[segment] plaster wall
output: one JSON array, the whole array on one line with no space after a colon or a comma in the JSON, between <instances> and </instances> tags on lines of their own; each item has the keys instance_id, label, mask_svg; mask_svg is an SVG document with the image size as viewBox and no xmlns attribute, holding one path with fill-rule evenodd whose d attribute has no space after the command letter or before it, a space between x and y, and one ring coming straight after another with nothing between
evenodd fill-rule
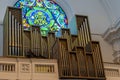
<instances>
[{"instance_id":1,"label":"plaster wall","mask_svg":"<svg viewBox=\"0 0 120 80\"><path fill-rule=\"evenodd\" d=\"M100 34L104 32L107 28L110 23L110 21L107 15L105 10L99 1L100 0L56 0L56 1L63 9L66 13L68 17L70 23L73 18L71 17L74 17L75 14L81 15L85 15L89 17L90 26L92 33L100 33ZM17 0L0 0L0 24L3 24L3 20L7 5L8 6L13 6ZM76 26L75 25L73 26L74 25L68 27L72 27L74 29ZM75 33L77 32L72 31Z\"/></svg>"},{"instance_id":2,"label":"plaster wall","mask_svg":"<svg viewBox=\"0 0 120 80\"><path fill-rule=\"evenodd\" d=\"M0 56L2 56L3 52L3 25L0 24Z\"/></svg>"},{"instance_id":3,"label":"plaster wall","mask_svg":"<svg viewBox=\"0 0 120 80\"><path fill-rule=\"evenodd\" d=\"M104 62L113 62L113 58L112 53L113 55L113 50L112 46L103 39L101 35L97 34L92 34L92 40L95 41L99 41L100 43L101 50L102 56Z\"/></svg>"},{"instance_id":4,"label":"plaster wall","mask_svg":"<svg viewBox=\"0 0 120 80\"><path fill-rule=\"evenodd\" d=\"M120 10L119 6L120 8L119 2L120 4L120 0L99 0L102 4L105 10L108 15L111 22L111 26L108 27L114 27L115 25L113 24L116 24L120 19Z\"/></svg>"},{"instance_id":5,"label":"plaster wall","mask_svg":"<svg viewBox=\"0 0 120 80\"><path fill-rule=\"evenodd\" d=\"M73 12L71 13L75 15L76 14L80 15L84 15L88 16L90 25L91 32L94 33L100 34L104 33L104 32L108 27L110 25L110 21L107 14L106 13L105 9L103 7L99 1L100 0L65 0L69 5L71 8ZM71 25L73 26L69 26L73 28L76 26Z\"/></svg>"}]
</instances>

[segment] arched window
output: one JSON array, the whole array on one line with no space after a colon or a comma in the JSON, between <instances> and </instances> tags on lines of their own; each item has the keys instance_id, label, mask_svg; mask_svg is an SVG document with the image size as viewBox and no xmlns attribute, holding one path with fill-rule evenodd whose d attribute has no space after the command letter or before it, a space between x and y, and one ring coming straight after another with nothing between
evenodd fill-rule
<instances>
[{"instance_id":1,"label":"arched window","mask_svg":"<svg viewBox=\"0 0 120 80\"><path fill-rule=\"evenodd\" d=\"M52 0L19 0L15 3L14 7L21 8L22 8L22 12L23 22L24 30L28 30L30 29L30 25L33 25L40 26L42 36L43 35L47 35L47 31L48 32L52 31L53 32L57 32L62 28L67 28L68 26L68 20L66 15L62 8L54 1ZM45 31L46 33L44 33Z\"/></svg>"}]
</instances>

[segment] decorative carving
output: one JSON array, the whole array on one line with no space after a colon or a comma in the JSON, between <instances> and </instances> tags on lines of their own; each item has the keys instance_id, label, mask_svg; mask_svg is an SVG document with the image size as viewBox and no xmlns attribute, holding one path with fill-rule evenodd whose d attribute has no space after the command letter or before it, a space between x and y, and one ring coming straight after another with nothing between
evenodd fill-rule
<instances>
[{"instance_id":1,"label":"decorative carving","mask_svg":"<svg viewBox=\"0 0 120 80\"><path fill-rule=\"evenodd\" d=\"M21 72L30 72L30 65L28 64L21 64Z\"/></svg>"},{"instance_id":2,"label":"decorative carving","mask_svg":"<svg viewBox=\"0 0 120 80\"><path fill-rule=\"evenodd\" d=\"M114 60L112 60L116 63L120 63L120 25L116 25L115 27L109 28L108 29L104 34L103 37L105 40L113 46L113 50L114 50L113 54ZM120 19L119 22L116 24L120 24Z\"/></svg>"},{"instance_id":3,"label":"decorative carving","mask_svg":"<svg viewBox=\"0 0 120 80\"><path fill-rule=\"evenodd\" d=\"M116 21L112 26L113 27L110 27L104 32L103 37L106 41L110 42L110 43L116 39L120 38L120 18L117 20Z\"/></svg>"}]
</instances>

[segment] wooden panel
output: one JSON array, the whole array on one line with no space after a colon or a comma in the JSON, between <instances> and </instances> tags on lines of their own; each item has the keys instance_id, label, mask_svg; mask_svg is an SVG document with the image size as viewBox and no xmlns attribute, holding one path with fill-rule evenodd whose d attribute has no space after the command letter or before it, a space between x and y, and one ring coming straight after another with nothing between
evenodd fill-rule
<instances>
[{"instance_id":1,"label":"wooden panel","mask_svg":"<svg viewBox=\"0 0 120 80\"><path fill-rule=\"evenodd\" d=\"M9 19L9 13L8 8L7 8L4 18L3 26L4 24L3 31L3 40L4 38L3 43L3 55L6 56L8 55L8 42L9 44L8 37L8 33L9 35L8 30L9 21L8 23Z\"/></svg>"},{"instance_id":2,"label":"wooden panel","mask_svg":"<svg viewBox=\"0 0 120 80\"><path fill-rule=\"evenodd\" d=\"M77 46L79 46L78 37L77 35L71 35L71 46L72 50Z\"/></svg>"},{"instance_id":3,"label":"wooden panel","mask_svg":"<svg viewBox=\"0 0 120 80\"><path fill-rule=\"evenodd\" d=\"M85 51L83 47L76 47L77 56L78 60L79 70L79 75L84 77L87 76L88 76L88 71L86 62L86 58Z\"/></svg>"},{"instance_id":4,"label":"wooden panel","mask_svg":"<svg viewBox=\"0 0 120 80\"><path fill-rule=\"evenodd\" d=\"M53 44L51 57L49 58L53 59L57 59L59 62L60 57L59 59L59 51L60 53L59 49L60 51L58 44L59 46L58 40L57 38L54 44ZM59 66L58 65L58 67L59 67Z\"/></svg>"},{"instance_id":5,"label":"wooden panel","mask_svg":"<svg viewBox=\"0 0 120 80\"><path fill-rule=\"evenodd\" d=\"M70 61L69 63L70 59L69 61L69 55L68 48L67 39L59 39L59 44L60 48L59 46L61 52L60 53L60 59L61 57L60 63L62 71L61 75L62 73L62 76L70 76L71 75L70 72Z\"/></svg>"},{"instance_id":6,"label":"wooden panel","mask_svg":"<svg viewBox=\"0 0 120 80\"><path fill-rule=\"evenodd\" d=\"M94 58L95 62L94 60L97 73L97 76L100 77L105 77L103 64L102 59L101 53L100 49L99 42L92 41L92 49Z\"/></svg>"},{"instance_id":7,"label":"wooden panel","mask_svg":"<svg viewBox=\"0 0 120 80\"><path fill-rule=\"evenodd\" d=\"M95 73L95 69L93 61L93 56L90 54L88 54L86 55L88 68L89 76L91 77L95 77L96 76Z\"/></svg>"},{"instance_id":8,"label":"wooden panel","mask_svg":"<svg viewBox=\"0 0 120 80\"><path fill-rule=\"evenodd\" d=\"M77 26L78 32L79 45L83 47L85 47L85 48L87 52L91 52L91 38L90 31L89 24L87 16L82 16L76 15Z\"/></svg>"},{"instance_id":9,"label":"wooden panel","mask_svg":"<svg viewBox=\"0 0 120 80\"><path fill-rule=\"evenodd\" d=\"M28 55L26 54L30 51L28 50L31 50L31 35L30 31L24 31L24 52L26 57Z\"/></svg>"},{"instance_id":10,"label":"wooden panel","mask_svg":"<svg viewBox=\"0 0 120 80\"><path fill-rule=\"evenodd\" d=\"M12 14L12 16L13 14L16 20L17 18L17 20L21 25L22 23L22 9L13 7L8 7L8 9Z\"/></svg>"},{"instance_id":11,"label":"wooden panel","mask_svg":"<svg viewBox=\"0 0 120 80\"><path fill-rule=\"evenodd\" d=\"M70 65L70 55L68 51L68 48L67 39L60 38L56 38L58 39L56 40L52 50L53 52L52 51L53 55L53 58L58 60L58 64L59 72L60 77L69 76L71 76Z\"/></svg>"},{"instance_id":12,"label":"wooden panel","mask_svg":"<svg viewBox=\"0 0 120 80\"><path fill-rule=\"evenodd\" d=\"M77 57L76 52L70 52L70 61L71 65L70 63L71 67L71 72L72 76L79 76L78 61Z\"/></svg>"},{"instance_id":13,"label":"wooden panel","mask_svg":"<svg viewBox=\"0 0 120 80\"><path fill-rule=\"evenodd\" d=\"M22 19L22 10L21 9L9 7L8 9L10 13L11 11L11 41L10 42L12 43L9 43L9 49L12 51L10 52L9 52L8 56L11 52L11 56L24 56L23 49L23 34ZM10 29L10 24L9 27Z\"/></svg>"},{"instance_id":14,"label":"wooden panel","mask_svg":"<svg viewBox=\"0 0 120 80\"><path fill-rule=\"evenodd\" d=\"M40 49L41 51L40 46L40 28L37 26L32 26L31 35L31 49L35 57L39 57L39 56L41 52Z\"/></svg>"},{"instance_id":15,"label":"wooden panel","mask_svg":"<svg viewBox=\"0 0 120 80\"><path fill-rule=\"evenodd\" d=\"M60 37L65 38L66 38L68 43L68 50L71 51L71 38L70 29L66 29L64 28L60 31L62 32L62 36Z\"/></svg>"},{"instance_id":16,"label":"wooden panel","mask_svg":"<svg viewBox=\"0 0 120 80\"><path fill-rule=\"evenodd\" d=\"M22 36L23 38L22 34L23 32L21 24L20 25L18 21L17 23L17 21L13 15L11 15L11 24L9 26L9 32L8 30L9 34L9 38L8 36L9 40L9 51L8 55L11 56L24 56L22 49L23 47L23 42L22 44L23 39Z\"/></svg>"},{"instance_id":17,"label":"wooden panel","mask_svg":"<svg viewBox=\"0 0 120 80\"><path fill-rule=\"evenodd\" d=\"M22 21L22 13L21 9L14 8L10 7L8 7L6 17L7 15L6 20L9 20L7 22L3 21L5 22L3 23L8 25L4 26L4 29L6 32L4 36L4 39L6 39L6 44L3 44L6 46L7 50L4 51L4 54L7 54L4 56L24 56L23 49L23 36Z\"/></svg>"},{"instance_id":18,"label":"wooden panel","mask_svg":"<svg viewBox=\"0 0 120 80\"><path fill-rule=\"evenodd\" d=\"M55 37L55 33L51 32L49 32L48 35L48 48L49 58L52 57L52 48L55 42L56 38Z\"/></svg>"},{"instance_id":19,"label":"wooden panel","mask_svg":"<svg viewBox=\"0 0 120 80\"><path fill-rule=\"evenodd\" d=\"M48 47L48 41L47 37L43 36L41 38L41 44L42 56L47 57L45 58L49 58Z\"/></svg>"}]
</instances>

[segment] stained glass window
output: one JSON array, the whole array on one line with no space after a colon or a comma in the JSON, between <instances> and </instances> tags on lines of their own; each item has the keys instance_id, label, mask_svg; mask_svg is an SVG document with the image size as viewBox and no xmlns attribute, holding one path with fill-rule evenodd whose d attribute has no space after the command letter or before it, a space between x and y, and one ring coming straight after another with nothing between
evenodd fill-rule
<instances>
[{"instance_id":1,"label":"stained glass window","mask_svg":"<svg viewBox=\"0 0 120 80\"><path fill-rule=\"evenodd\" d=\"M46 36L49 31L55 32L57 32L62 28L67 28L68 24L68 20L66 15L62 8L54 1L52 0L19 0L15 3L14 7L21 8L22 8L22 12L23 22L24 30L28 30L30 29L30 25L33 25L40 26L41 32L41 33L44 37L45 34Z\"/></svg>"}]
</instances>

